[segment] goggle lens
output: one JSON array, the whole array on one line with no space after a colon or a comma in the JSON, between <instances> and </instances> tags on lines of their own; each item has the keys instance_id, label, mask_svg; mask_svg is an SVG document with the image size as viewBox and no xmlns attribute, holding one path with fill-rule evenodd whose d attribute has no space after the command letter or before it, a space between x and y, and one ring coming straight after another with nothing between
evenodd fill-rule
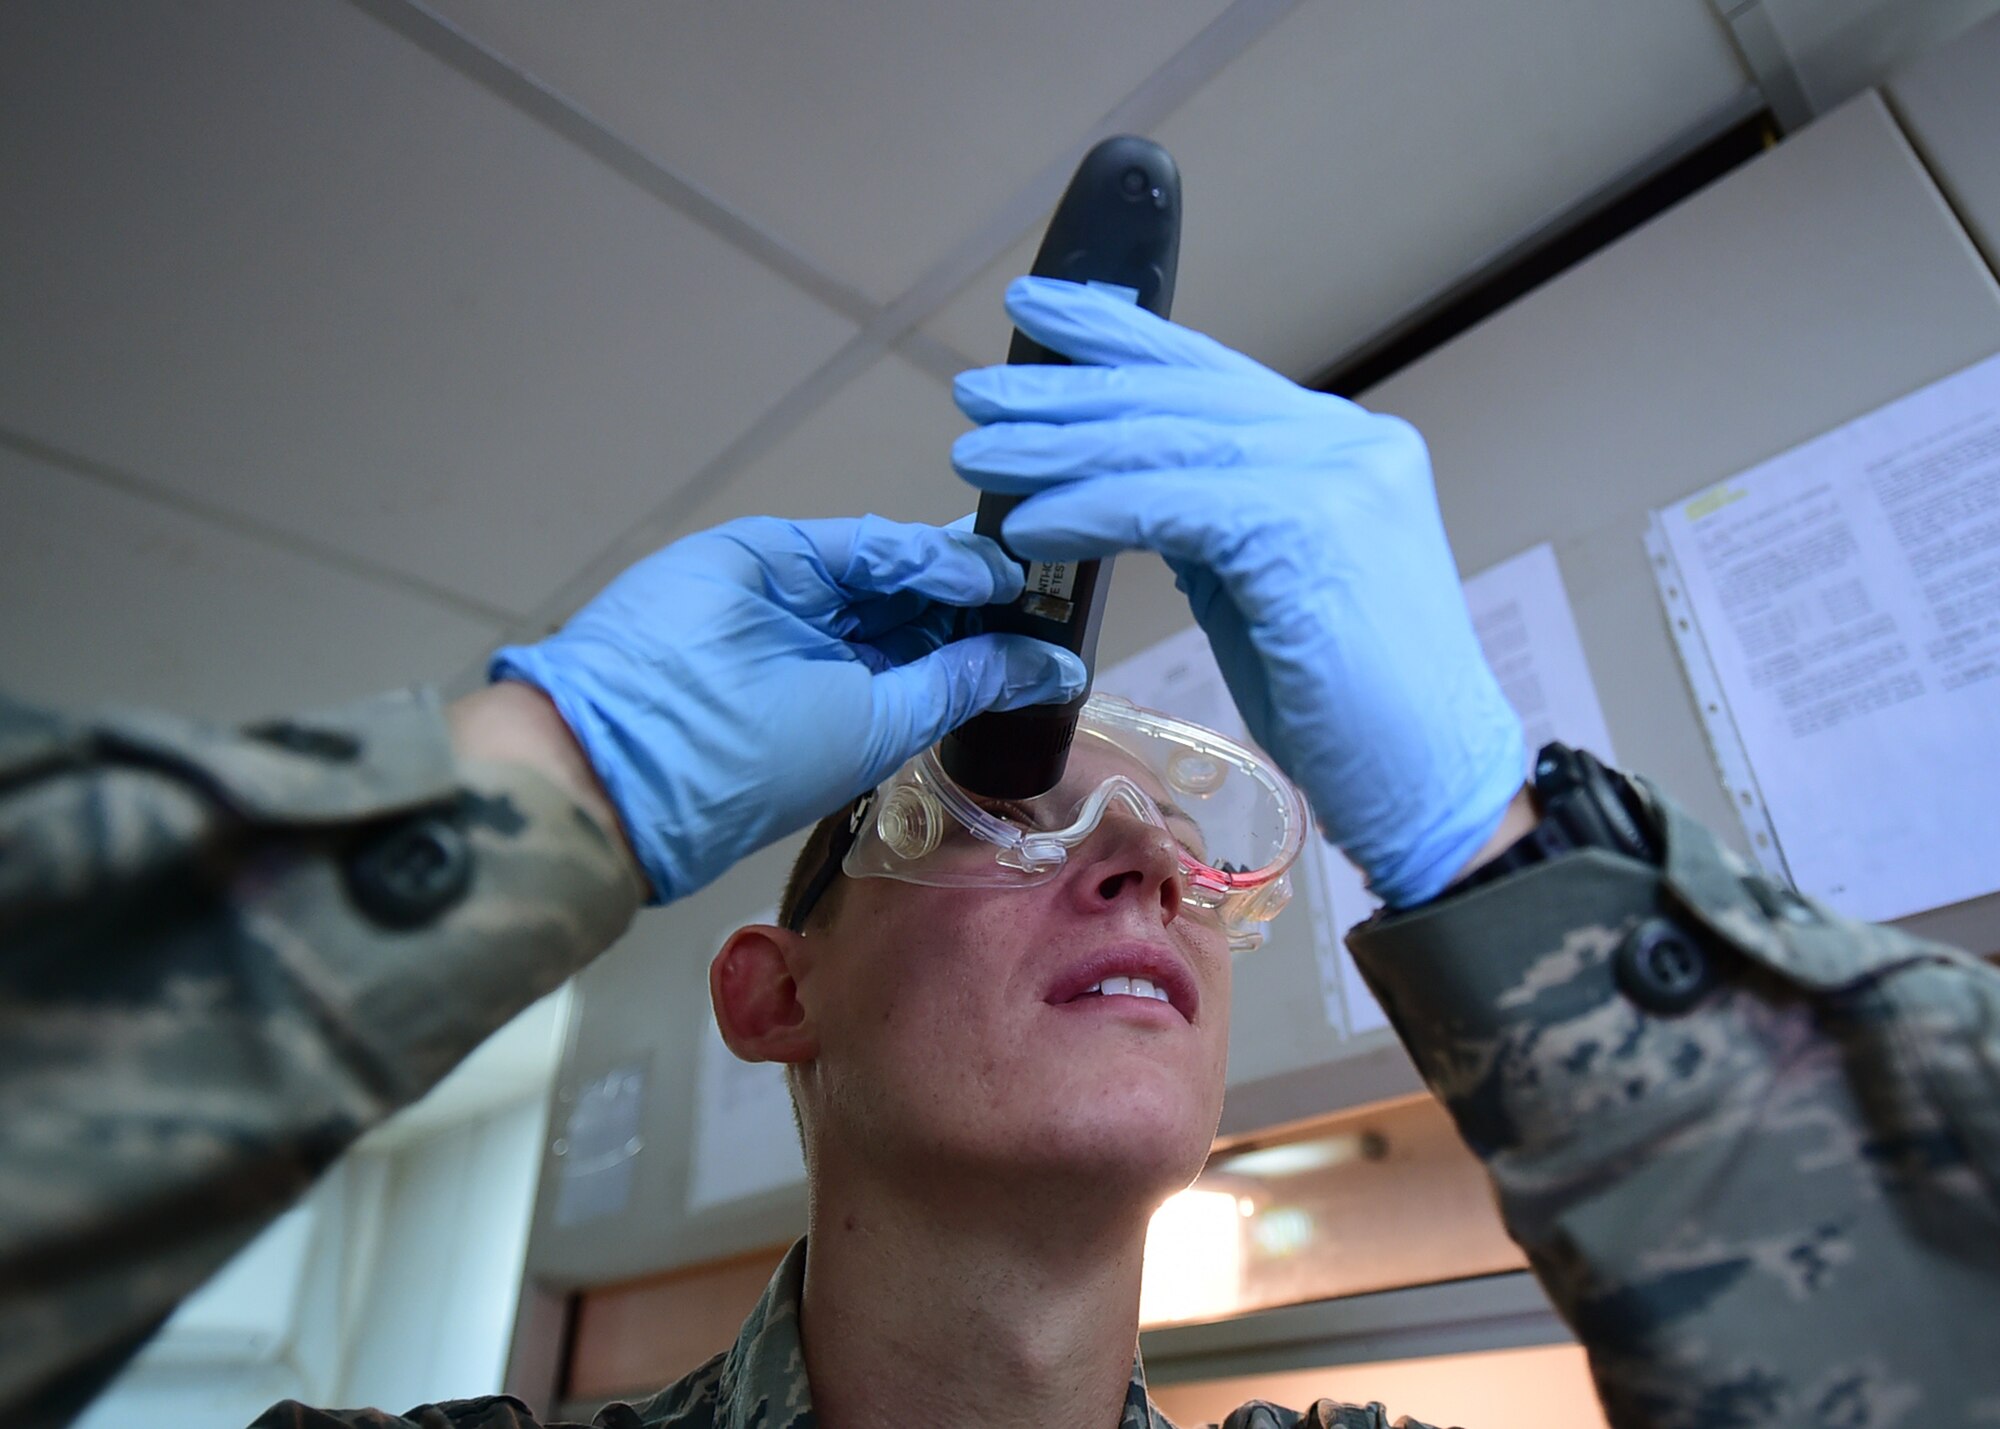
<instances>
[{"instance_id":1,"label":"goggle lens","mask_svg":"<svg viewBox=\"0 0 2000 1429\"><path fill-rule=\"evenodd\" d=\"M1274 917L1289 898L1287 871L1302 845L1308 818L1302 797L1263 757L1212 732L1100 695L1085 704L1063 783L1048 793L1029 800L991 800L969 794L946 776L933 751L916 757L880 788L864 810L841 868L852 877L885 877L934 886L1028 886L1048 880L1109 821L1129 821L1149 826L1174 844L1181 867L1184 906L1211 912L1230 929L1233 945L1255 945L1254 927Z\"/></svg>"}]
</instances>

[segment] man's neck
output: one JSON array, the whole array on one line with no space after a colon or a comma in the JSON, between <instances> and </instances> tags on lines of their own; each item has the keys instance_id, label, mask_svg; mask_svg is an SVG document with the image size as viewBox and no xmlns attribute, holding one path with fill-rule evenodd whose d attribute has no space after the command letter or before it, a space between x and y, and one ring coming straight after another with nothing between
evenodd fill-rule
<instances>
[{"instance_id":1,"label":"man's neck","mask_svg":"<svg viewBox=\"0 0 2000 1429\"><path fill-rule=\"evenodd\" d=\"M1145 1219L1142 1211L1122 1215L1024 1214L1018 1203L1003 1210L957 1199L949 1216L940 1216L936 1204L897 1193L827 1192L815 1196L809 1238L800 1330L817 1421L826 1429L867 1429L923 1423L959 1423L991 1429L1059 1424L1115 1429L1128 1388L1135 1346Z\"/></svg>"}]
</instances>

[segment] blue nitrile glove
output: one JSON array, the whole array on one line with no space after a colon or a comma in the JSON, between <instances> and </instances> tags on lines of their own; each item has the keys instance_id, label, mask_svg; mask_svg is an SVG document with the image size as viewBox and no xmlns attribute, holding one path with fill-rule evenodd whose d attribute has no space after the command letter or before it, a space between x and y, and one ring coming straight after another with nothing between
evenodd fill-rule
<instances>
[{"instance_id":1,"label":"blue nitrile glove","mask_svg":"<svg viewBox=\"0 0 2000 1429\"><path fill-rule=\"evenodd\" d=\"M546 641L497 651L489 675L532 683L553 700L608 792L658 901L680 898L711 881L739 859L852 799L976 712L1072 698L1086 682L1082 663L1069 652L1028 637L989 635L947 644L954 608L1013 598L1021 590L1021 570L991 540L963 531L866 518L798 522L749 517L683 539L630 567Z\"/></svg>"},{"instance_id":2,"label":"blue nitrile glove","mask_svg":"<svg viewBox=\"0 0 2000 1429\"><path fill-rule=\"evenodd\" d=\"M1326 833L1367 873L1374 891L1395 907L1434 897L1493 834L1525 775L1523 731L1480 652L1445 535L1423 441L1407 423L1301 387L1212 340L1082 285L1029 277L1009 286L1006 308L1023 333L1087 366L1002 366L962 374L956 388L959 407L981 427L957 440L953 463L968 481L990 491L1036 494L1007 519L1006 541L1026 558L1085 559L1141 547L1165 555L1203 628L1249 729L1305 790Z\"/></svg>"}]
</instances>

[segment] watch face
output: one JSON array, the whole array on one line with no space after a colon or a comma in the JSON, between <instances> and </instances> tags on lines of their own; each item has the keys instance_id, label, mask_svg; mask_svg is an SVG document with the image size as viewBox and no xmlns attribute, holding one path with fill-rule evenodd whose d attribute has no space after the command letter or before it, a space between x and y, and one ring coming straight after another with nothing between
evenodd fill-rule
<instances>
[{"instance_id":1,"label":"watch face","mask_svg":"<svg viewBox=\"0 0 2000 1429\"><path fill-rule=\"evenodd\" d=\"M1650 835L1651 817L1635 787L1626 778L1610 770L1589 753L1558 744L1547 745L1537 759L1536 782L1546 816L1561 824L1573 847L1601 847L1657 864L1656 840Z\"/></svg>"},{"instance_id":2,"label":"watch face","mask_svg":"<svg viewBox=\"0 0 2000 1429\"><path fill-rule=\"evenodd\" d=\"M1441 894L1441 898L1500 878L1525 867L1544 862L1580 848L1602 848L1658 864L1653 816L1640 791L1625 777L1608 769L1590 753L1553 741L1538 751L1533 772L1533 794L1540 822L1522 838Z\"/></svg>"},{"instance_id":3,"label":"watch face","mask_svg":"<svg viewBox=\"0 0 2000 1429\"><path fill-rule=\"evenodd\" d=\"M1537 794L1548 800L1569 791L1588 781L1588 767L1585 762L1595 763L1588 755L1559 742L1552 742L1542 747L1537 756L1533 780Z\"/></svg>"}]
</instances>

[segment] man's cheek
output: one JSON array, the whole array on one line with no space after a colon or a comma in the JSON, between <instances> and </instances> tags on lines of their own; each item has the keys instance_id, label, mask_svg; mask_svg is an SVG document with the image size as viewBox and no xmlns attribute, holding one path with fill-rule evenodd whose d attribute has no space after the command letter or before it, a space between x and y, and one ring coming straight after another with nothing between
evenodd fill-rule
<instances>
[{"instance_id":1,"label":"man's cheek","mask_svg":"<svg viewBox=\"0 0 2000 1429\"><path fill-rule=\"evenodd\" d=\"M868 1003L857 1023L871 1035L891 1045L928 1055L936 1045L966 1028L977 1012L982 981L953 931L935 925L923 942L898 948L899 956L886 960L866 992Z\"/></svg>"}]
</instances>

